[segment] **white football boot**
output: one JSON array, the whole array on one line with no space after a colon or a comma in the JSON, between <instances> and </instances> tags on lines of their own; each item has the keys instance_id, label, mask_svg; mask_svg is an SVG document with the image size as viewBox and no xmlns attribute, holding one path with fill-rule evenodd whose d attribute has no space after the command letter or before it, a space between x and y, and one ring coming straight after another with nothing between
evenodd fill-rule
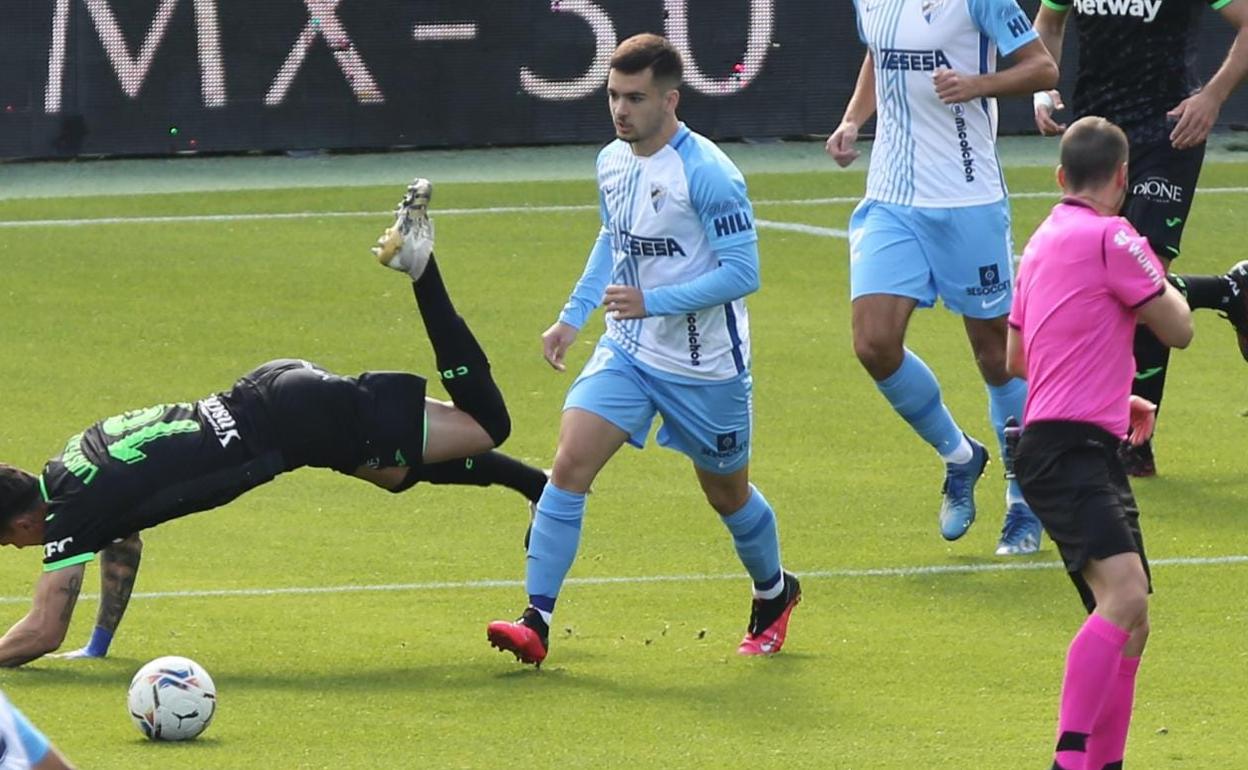
<instances>
[{"instance_id":1,"label":"white football boot","mask_svg":"<svg viewBox=\"0 0 1248 770\"><path fill-rule=\"evenodd\" d=\"M407 273L414 282L421 277L434 248L434 229L428 213L429 202L432 194L432 182L423 178L417 178L409 185L405 196L396 208L396 217L393 225L383 232L371 250L381 264L395 270Z\"/></svg>"}]
</instances>

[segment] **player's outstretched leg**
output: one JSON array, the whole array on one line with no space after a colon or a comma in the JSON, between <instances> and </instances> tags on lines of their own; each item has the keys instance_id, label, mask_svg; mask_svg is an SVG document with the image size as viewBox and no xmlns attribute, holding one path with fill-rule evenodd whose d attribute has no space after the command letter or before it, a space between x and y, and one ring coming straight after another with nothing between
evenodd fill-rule
<instances>
[{"instance_id":1,"label":"player's outstretched leg","mask_svg":"<svg viewBox=\"0 0 1248 770\"><path fill-rule=\"evenodd\" d=\"M463 318L458 315L443 282L433 251L434 239L433 225L427 213L433 185L423 178L413 182L399 206L395 224L384 232L373 251L380 262L388 267L408 274L413 279L413 290L431 344L434 350L439 376L457 408L472 417L491 438L495 446L501 445L510 433L510 419L501 393L492 378L488 360Z\"/></svg>"},{"instance_id":2,"label":"player's outstretched leg","mask_svg":"<svg viewBox=\"0 0 1248 770\"><path fill-rule=\"evenodd\" d=\"M409 475L413 485L422 482L438 485L458 485L486 487L494 485L504 486L519 493L533 504L539 499L547 480L547 475L543 470L526 464L501 452L495 450L487 453L470 457L426 464L414 467Z\"/></svg>"}]
</instances>

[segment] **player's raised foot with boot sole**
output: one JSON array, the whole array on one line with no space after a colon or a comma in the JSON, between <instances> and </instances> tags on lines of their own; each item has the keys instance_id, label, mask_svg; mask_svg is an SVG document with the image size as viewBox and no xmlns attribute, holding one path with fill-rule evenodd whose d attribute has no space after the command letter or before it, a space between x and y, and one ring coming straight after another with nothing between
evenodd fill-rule
<instances>
[{"instance_id":1,"label":"player's raised foot with boot sole","mask_svg":"<svg viewBox=\"0 0 1248 770\"><path fill-rule=\"evenodd\" d=\"M513 653L519 662L539 667L547 655L549 644L549 627L535 608L529 606L516 621L494 621L487 626L487 637L492 647Z\"/></svg>"},{"instance_id":2,"label":"player's raised foot with boot sole","mask_svg":"<svg viewBox=\"0 0 1248 770\"><path fill-rule=\"evenodd\" d=\"M975 486L983 474L989 460L989 454L985 446L974 439L967 436L972 449L972 458L965 463L946 463L946 474L942 490L943 500L939 515L940 532L943 538L949 541L956 540L964 535L975 520L976 514L974 495Z\"/></svg>"},{"instance_id":3,"label":"player's raised foot with boot sole","mask_svg":"<svg viewBox=\"0 0 1248 770\"><path fill-rule=\"evenodd\" d=\"M423 178L417 178L409 186L404 197L396 207L394 224L383 232L371 250L380 264L400 272L407 273L414 282L422 275L432 253L434 245L434 231L432 222L429 217L428 208L432 193L432 182Z\"/></svg>"},{"instance_id":4,"label":"player's raised foot with boot sole","mask_svg":"<svg viewBox=\"0 0 1248 770\"><path fill-rule=\"evenodd\" d=\"M753 599L748 631L737 649L738 654L751 656L770 655L780 652L787 636L788 624L793 610L802 598L800 582L794 574L783 572L784 588L778 596L768 599Z\"/></svg>"}]
</instances>

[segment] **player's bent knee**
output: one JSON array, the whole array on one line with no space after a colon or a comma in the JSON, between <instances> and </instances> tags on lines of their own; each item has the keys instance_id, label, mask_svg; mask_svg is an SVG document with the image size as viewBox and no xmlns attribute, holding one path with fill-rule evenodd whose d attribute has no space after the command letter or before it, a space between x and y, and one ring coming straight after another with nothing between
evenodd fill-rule
<instances>
[{"instance_id":1,"label":"player's bent knee","mask_svg":"<svg viewBox=\"0 0 1248 770\"><path fill-rule=\"evenodd\" d=\"M1109 620L1122 629L1133 631L1142 624L1146 624L1148 616L1148 599L1147 590L1138 590L1133 585L1115 591L1103 602L1099 605L1102 613Z\"/></svg>"},{"instance_id":2,"label":"player's bent knee","mask_svg":"<svg viewBox=\"0 0 1248 770\"><path fill-rule=\"evenodd\" d=\"M702 484L705 497L709 505L721 516L731 515L741 510L748 502L750 498L750 489L747 482L743 483L735 483L735 479L731 477L725 477L722 483L707 483L704 479Z\"/></svg>"},{"instance_id":3,"label":"player's bent knee","mask_svg":"<svg viewBox=\"0 0 1248 770\"><path fill-rule=\"evenodd\" d=\"M483 405L478 405L470 411L465 410L491 439L495 448L502 445L510 435L512 426L509 411L500 396L496 401Z\"/></svg>"},{"instance_id":4,"label":"player's bent knee","mask_svg":"<svg viewBox=\"0 0 1248 770\"><path fill-rule=\"evenodd\" d=\"M478 417L478 422L494 442L495 447L501 446L510 435L512 427L510 417L506 407L500 404L500 408L483 417Z\"/></svg>"},{"instance_id":5,"label":"player's bent knee","mask_svg":"<svg viewBox=\"0 0 1248 770\"><path fill-rule=\"evenodd\" d=\"M855 356L876 381L886 379L900 367L904 356L904 350L901 344L877 339L855 336L854 343Z\"/></svg>"},{"instance_id":6,"label":"player's bent knee","mask_svg":"<svg viewBox=\"0 0 1248 770\"><path fill-rule=\"evenodd\" d=\"M590 463L581 463L577 461L574 453L564 452L557 452L551 471L551 483L558 488L573 493L586 493L593 481L594 469Z\"/></svg>"},{"instance_id":7,"label":"player's bent knee","mask_svg":"<svg viewBox=\"0 0 1248 770\"><path fill-rule=\"evenodd\" d=\"M714 495L708 494L707 499L712 508L721 516L728 516L738 512L744 507L749 500L748 493L743 496L737 495Z\"/></svg>"}]
</instances>

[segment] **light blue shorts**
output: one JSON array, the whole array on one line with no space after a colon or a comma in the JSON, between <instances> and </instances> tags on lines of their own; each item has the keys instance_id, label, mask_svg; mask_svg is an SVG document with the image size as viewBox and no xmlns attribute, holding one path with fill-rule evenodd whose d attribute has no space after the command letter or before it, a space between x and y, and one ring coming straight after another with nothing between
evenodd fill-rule
<instances>
[{"instance_id":1,"label":"light blue shorts","mask_svg":"<svg viewBox=\"0 0 1248 770\"><path fill-rule=\"evenodd\" d=\"M938 296L951 311L972 318L995 318L1009 313L1013 286L1013 252L1008 198L994 204L956 208L926 208L893 205L865 199L854 210L850 223L851 267L851 300L869 294L888 294L914 298L921 307L932 307Z\"/></svg>"},{"instance_id":2,"label":"light blue shorts","mask_svg":"<svg viewBox=\"0 0 1248 770\"><path fill-rule=\"evenodd\" d=\"M658 444L682 452L702 469L719 474L733 473L749 463L752 423L752 379L749 372L731 381L688 384L672 381L654 375L608 341L602 341L569 390L563 409L578 408L599 416L629 434L628 442L639 448L643 447L656 413L663 418L657 437Z\"/></svg>"}]
</instances>

